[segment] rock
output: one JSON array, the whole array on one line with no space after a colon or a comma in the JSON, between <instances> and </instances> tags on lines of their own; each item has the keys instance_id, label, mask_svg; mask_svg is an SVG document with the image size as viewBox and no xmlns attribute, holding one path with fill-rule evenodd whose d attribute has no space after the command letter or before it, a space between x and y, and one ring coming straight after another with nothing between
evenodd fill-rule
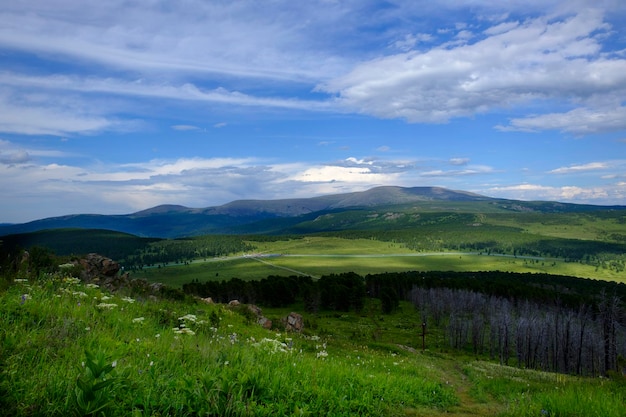
<instances>
[{"instance_id":1,"label":"rock","mask_svg":"<svg viewBox=\"0 0 626 417\"><path fill-rule=\"evenodd\" d=\"M84 258L79 260L78 263L83 267L82 277L83 281L88 282L92 282L92 281L107 277L114 277L120 271L120 265L111 259L95 253L90 253Z\"/></svg>"},{"instance_id":2,"label":"rock","mask_svg":"<svg viewBox=\"0 0 626 417\"><path fill-rule=\"evenodd\" d=\"M272 321L267 318L263 316L261 308L255 305L251 304L246 307L256 316L257 320L257 323L266 329L271 329L272 327Z\"/></svg>"},{"instance_id":3,"label":"rock","mask_svg":"<svg viewBox=\"0 0 626 417\"><path fill-rule=\"evenodd\" d=\"M231 300L228 304L229 307L238 307L241 303L237 300Z\"/></svg>"},{"instance_id":4,"label":"rock","mask_svg":"<svg viewBox=\"0 0 626 417\"><path fill-rule=\"evenodd\" d=\"M263 316L262 316L258 318L257 323L263 327L263 328L268 329L268 330L272 328L272 321L267 318Z\"/></svg>"},{"instance_id":5,"label":"rock","mask_svg":"<svg viewBox=\"0 0 626 417\"><path fill-rule=\"evenodd\" d=\"M214 304L214 302L212 298L211 297L207 297L205 298L201 298L201 300L207 304Z\"/></svg>"},{"instance_id":6,"label":"rock","mask_svg":"<svg viewBox=\"0 0 626 417\"><path fill-rule=\"evenodd\" d=\"M248 305L248 309L254 314L258 317L261 317L262 315L262 310L257 306L253 304L249 304L251 305Z\"/></svg>"},{"instance_id":7,"label":"rock","mask_svg":"<svg viewBox=\"0 0 626 417\"><path fill-rule=\"evenodd\" d=\"M302 315L292 312L284 319L285 325L285 331L291 331L300 333L304 327L304 323Z\"/></svg>"},{"instance_id":8,"label":"rock","mask_svg":"<svg viewBox=\"0 0 626 417\"><path fill-rule=\"evenodd\" d=\"M144 279L131 279L128 273L119 274L122 269L118 262L104 256L94 253L90 253L83 258L73 262L81 267L80 279L84 282L97 284L102 288L114 292L123 289L129 289L136 294L142 294L143 296L160 294L163 284L159 283L149 283Z\"/></svg>"}]
</instances>

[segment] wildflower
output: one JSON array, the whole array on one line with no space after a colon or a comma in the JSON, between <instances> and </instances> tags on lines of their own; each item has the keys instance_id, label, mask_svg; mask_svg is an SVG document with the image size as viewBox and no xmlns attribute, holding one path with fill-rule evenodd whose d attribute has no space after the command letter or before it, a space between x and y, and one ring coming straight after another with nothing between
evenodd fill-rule
<instances>
[{"instance_id":1,"label":"wildflower","mask_svg":"<svg viewBox=\"0 0 626 417\"><path fill-rule=\"evenodd\" d=\"M132 321L134 323L142 323L144 321L144 317L139 317L137 318L133 318Z\"/></svg>"},{"instance_id":2,"label":"wildflower","mask_svg":"<svg viewBox=\"0 0 626 417\"><path fill-rule=\"evenodd\" d=\"M151 368L154 364L154 363L152 360L149 365Z\"/></svg>"},{"instance_id":3,"label":"wildflower","mask_svg":"<svg viewBox=\"0 0 626 417\"><path fill-rule=\"evenodd\" d=\"M193 322L195 323L197 319L197 316L192 314L185 314L187 315L178 318L179 321L188 321Z\"/></svg>"},{"instance_id":4,"label":"wildflower","mask_svg":"<svg viewBox=\"0 0 626 417\"><path fill-rule=\"evenodd\" d=\"M273 354L279 352L283 353L287 353L287 345L275 339L264 338L259 342L252 345L256 347L264 349Z\"/></svg>"},{"instance_id":5,"label":"wildflower","mask_svg":"<svg viewBox=\"0 0 626 417\"><path fill-rule=\"evenodd\" d=\"M179 334L195 335L195 332L188 328L184 327L180 328L173 328L174 333Z\"/></svg>"},{"instance_id":6,"label":"wildflower","mask_svg":"<svg viewBox=\"0 0 626 417\"><path fill-rule=\"evenodd\" d=\"M81 280L77 278L71 277L67 277L63 279L63 283L64 282L68 284L77 284L81 283Z\"/></svg>"},{"instance_id":7,"label":"wildflower","mask_svg":"<svg viewBox=\"0 0 626 417\"><path fill-rule=\"evenodd\" d=\"M135 300L129 297L123 297L122 300L123 301L130 303L134 303L135 301Z\"/></svg>"},{"instance_id":8,"label":"wildflower","mask_svg":"<svg viewBox=\"0 0 626 417\"><path fill-rule=\"evenodd\" d=\"M324 350L320 351L319 351L316 356L318 358L324 359L325 358L328 356L328 353Z\"/></svg>"},{"instance_id":9,"label":"wildflower","mask_svg":"<svg viewBox=\"0 0 626 417\"><path fill-rule=\"evenodd\" d=\"M99 288L99 285L91 283L89 283L87 284L86 285L87 288L95 289Z\"/></svg>"},{"instance_id":10,"label":"wildflower","mask_svg":"<svg viewBox=\"0 0 626 417\"><path fill-rule=\"evenodd\" d=\"M75 296L82 298L88 297L86 296L88 295L84 292L80 291L79 291L72 292L72 295Z\"/></svg>"},{"instance_id":11,"label":"wildflower","mask_svg":"<svg viewBox=\"0 0 626 417\"><path fill-rule=\"evenodd\" d=\"M114 369L117 365L117 360L114 360L111 365Z\"/></svg>"},{"instance_id":12,"label":"wildflower","mask_svg":"<svg viewBox=\"0 0 626 417\"><path fill-rule=\"evenodd\" d=\"M86 328L85 326L85 331L90 331L91 329L88 325Z\"/></svg>"},{"instance_id":13,"label":"wildflower","mask_svg":"<svg viewBox=\"0 0 626 417\"><path fill-rule=\"evenodd\" d=\"M106 296L103 296L99 299L102 301L107 301L111 299L113 297L108 296L104 295Z\"/></svg>"},{"instance_id":14,"label":"wildflower","mask_svg":"<svg viewBox=\"0 0 626 417\"><path fill-rule=\"evenodd\" d=\"M31 299L31 296L28 294L22 294L21 299L21 304L24 304L27 300Z\"/></svg>"},{"instance_id":15,"label":"wildflower","mask_svg":"<svg viewBox=\"0 0 626 417\"><path fill-rule=\"evenodd\" d=\"M28 281L28 279L14 279L14 282L17 283L27 283Z\"/></svg>"},{"instance_id":16,"label":"wildflower","mask_svg":"<svg viewBox=\"0 0 626 417\"><path fill-rule=\"evenodd\" d=\"M103 309L110 309L115 308L119 305L112 303L109 304L105 303L101 303L97 305L96 304L96 308Z\"/></svg>"},{"instance_id":17,"label":"wildflower","mask_svg":"<svg viewBox=\"0 0 626 417\"><path fill-rule=\"evenodd\" d=\"M160 338L162 336L160 334L156 334L155 336L156 338Z\"/></svg>"}]
</instances>

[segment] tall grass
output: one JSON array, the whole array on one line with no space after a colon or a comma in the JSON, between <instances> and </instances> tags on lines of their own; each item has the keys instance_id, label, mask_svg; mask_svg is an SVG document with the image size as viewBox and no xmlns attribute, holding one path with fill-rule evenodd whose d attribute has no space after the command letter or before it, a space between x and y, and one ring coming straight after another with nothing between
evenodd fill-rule
<instances>
[{"instance_id":1,"label":"tall grass","mask_svg":"<svg viewBox=\"0 0 626 417\"><path fill-rule=\"evenodd\" d=\"M501 413L502 417L556 416L561 417L621 417L626 415L626 381L621 376L614 380L585 378L527 370L497 365L484 362L475 362L465 367L465 371L474 384L472 389L475 397L481 401L487 402L496 399L506 404L506 409Z\"/></svg>"},{"instance_id":2,"label":"tall grass","mask_svg":"<svg viewBox=\"0 0 626 417\"><path fill-rule=\"evenodd\" d=\"M416 329L410 322L417 312L405 311L382 317L365 311L360 314L323 314L306 319L311 325L300 335L249 325L249 317L221 305L199 303L195 300L177 301L131 298L121 294L111 294L67 276L53 276L39 281L15 283L0 294L0 415L15 416L166 416L200 416L353 415L396 416L480 415L485 410L507 417L536 416L626 416L624 385L621 379L585 379L500 366L474 357L451 356L440 348L416 352L409 347L416 337ZM288 310L266 311L273 320Z\"/></svg>"},{"instance_id":3,"label":"tall grass","mask_svg":"<svg viewBox=\"0 0 626 417\"><path fill-rule=\"evenodd\" d=\"M277 415L402 415L405 408L424 407L434 410L446 409L458 402L453 389L440 381L428 379L418 373L409 359L399 360L396 354L368 352L363 355L315 335L283 334L246 324L246 318L220 305L135 299L107 293L94 286L87 286L72 278L50 277L40 282L16 284L0 295L0 410L5 415L23 416L112 415L182 415L249 416Z\"/></svg>"}]
</instances>

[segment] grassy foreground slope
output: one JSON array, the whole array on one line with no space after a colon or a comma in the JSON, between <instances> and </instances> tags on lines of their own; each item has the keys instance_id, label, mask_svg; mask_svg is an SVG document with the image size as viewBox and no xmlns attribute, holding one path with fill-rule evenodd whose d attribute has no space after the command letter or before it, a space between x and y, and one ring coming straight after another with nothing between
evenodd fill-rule
<instances>
[{"instance_id":1,"label":"grassy foreground slope","mask_svg":"<svg viewBox=\"0 0 626 417\"><path fill-rule=\"evenodd\" d=\"M0 295L0 409L5 416L58 416L77 415L144 416L152 415L197 416L329 415L452 416L489 415L512 416L626 416L623 380L619 379L586 379L503 367L477 358L452 355L434 344L435 335L427 335L425 351L421 351L419 316L406 304L401 312L383 317L370 312L378 309L375 305L361 313L305 315L305 328L302 334L283 332L279 319L291 310L268 310L263 313L274 321L276 327L268 331L251 322L246 307L234 308L189 299L177 301L151 299L129 294L112 294L59 273L35 282L18 281ZM377 334L376 342L368 342L371 331Z\"/></svg>"}]
</instances>

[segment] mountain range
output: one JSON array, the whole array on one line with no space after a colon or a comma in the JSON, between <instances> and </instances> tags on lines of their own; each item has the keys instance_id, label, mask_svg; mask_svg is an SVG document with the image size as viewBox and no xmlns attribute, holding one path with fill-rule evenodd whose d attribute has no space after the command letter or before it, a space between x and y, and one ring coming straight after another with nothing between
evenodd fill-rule
<instances>
[{"instance_id":1,"label":"mountain range","mask_svg":"<svg viewBox=\"0 0 626 417\"><path fill-rule=\"evenodd\" d=\"M361 211L364 216L377 216L376 212L381 210L386 212L414 210L430 211L475 212L484 211L547 212L586 211L611 208L604 206L580 205L555 202L528 202L493 198L468 192L435 187L409 187L383 186L364 191L315 197L271 200L237 200L223 205L204 208L190 208L179 205L162 205L130 214L122 215L76 214L42 219L22 224L0 225L0 236L11 234L33 232L42 230L67 228L102 229L123 232L146 237L172 238L210 234L264 234L287 233L300 225L328 215L349 211ZM612 208L625 209L620 206Z\"/></svg>"}]
</instances>

